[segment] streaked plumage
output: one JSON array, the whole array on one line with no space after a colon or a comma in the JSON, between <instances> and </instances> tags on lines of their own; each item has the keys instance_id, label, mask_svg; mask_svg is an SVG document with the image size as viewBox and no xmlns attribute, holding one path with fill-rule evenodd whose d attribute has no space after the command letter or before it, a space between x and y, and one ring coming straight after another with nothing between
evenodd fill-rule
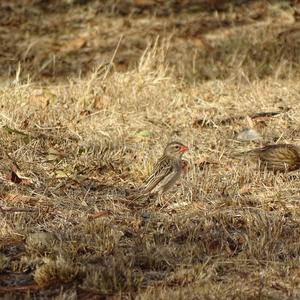
<instances>
[{"instance_id":1,"label":"streaked plumage","mask_svg":"<svg viewBox=\"0 0 300 300\"><path fill-rule=\"evenodd\" d=\"M300 168L300 147L290 144L277 144L275 145L269 145L262 148L255 149L245 152L241 153L260 160L262 167L266 167L269 170L284 172L285 171L292 171Z\"/></svg>"},{"instance_id":2,"label":"streaked plumage","mask_svg":"<svg viewBox=\"0 0 300 300\"><path fill-rule=\"evenodd\" d=\"M166 147L164 151L163 155L158 161L154 167L151 175L147 178L141 191L142 194L154 194L159 192L164 193L173 186L180 176L182 172L186 165L186 163L183 163L182 156L188 149L186 146L181 143L177 142L170 142Z\"/></svg>"}]
</instances>

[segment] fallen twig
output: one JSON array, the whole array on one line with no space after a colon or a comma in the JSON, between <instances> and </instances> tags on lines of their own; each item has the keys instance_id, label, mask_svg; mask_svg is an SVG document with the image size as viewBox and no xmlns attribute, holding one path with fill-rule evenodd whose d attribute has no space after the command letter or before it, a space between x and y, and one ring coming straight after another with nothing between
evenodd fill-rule
<instances>
[{"instance_id":1,"label":"fallen twig","mask_svg":"<svg viewBox=\"0 0 300 300\"><path fill-rule=\"evenodd\" d=\"M9 212L37 212L38 210L34 208L23 208L7 207L0 207L0 209L2 213Z\"/></svg>"},{"instance_id":2,"label":"fallen twig","mask_svg":"<svg viewBox=\"0 0 300 300\"><path fill-rule=\"evenodd\" d=\"M17 286L4 287L0 287L0 292L27 292L29 290L39 290L41 287L36 284L31 284L27 285Z\"/></svg>"},{"instance_id":3,"label":"fallen twig","mask_svg":"<svg viewBox=\"0 0 300 300\"><path fill-rule=\"evenodd\" d=\"M272 112L261 112L255 113L248 115L238 115L229 117L224 119L216 120L207 120L199 119L194 121L193 126L196 127L198 126L203 127L212 127L215 125L224 125L229 124L235 121L242 120L248 117L252 119L267 117L272 117L288 111L291 109L287 108L280 111Z\"/></svg>"}]
</instances>

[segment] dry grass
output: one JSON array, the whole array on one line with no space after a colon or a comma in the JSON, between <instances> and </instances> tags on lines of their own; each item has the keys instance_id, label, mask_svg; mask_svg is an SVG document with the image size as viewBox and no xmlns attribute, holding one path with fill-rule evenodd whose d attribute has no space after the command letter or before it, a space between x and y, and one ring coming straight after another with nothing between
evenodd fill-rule
<instances>
[{"instance_id":1,"label":"dry grass","mask_svg":"<svg viewBox=\"0 0 300 300\"><path fill-rule=\"evenodd\" d=\"M277 142L299 143L300 109L299 99L300 87L297 68L286 61L287 47L284 54L272 47L265 65L269 67L269 75L261 79L258 61L250 55L247 60L238 59L244 52L237 50L234 73L225 66L223 80L212 79L201 83L186 81L167 63L172 43L161 45L154 44L145 51L135 68L120 73L107 66L80 79L74 78L62 83L50 84L20 80L4 86L0 92L1 154L1 203L2 208L24 208L33 210L21 212L3 211L0 220L0 294L6 299L51 297L55 299L101 299L106 298L171 299L300 299L300 243L299 173L282 174L260 171L257 165L247 161L234 159L232 153L257 147L254 142L241 142L236 139L236 134L246 127L253 126L262 135L264 143ZM164 207L157 207L154 202L130 205L126 197L131 188L140 184L146 176L167 142L176 139L189 145L189 170L174 190L167 195ZM249 114L279 110L279 115L249 119ZM8 175L13 168L22 181L14 184ZM261 31L246 27L244 33L249 29L258 44ZM217 64L216 57L212 54L210 64ZM232 118L241 115L246 118ZM265 45L263 39L259 47ZM182 69L180 60L177 66Z\"/></svg>"},{"instance_id":2,"label":"dry grass","mask_svg":"<svg viewBox=\"0 0 300 300\"><path fill-rule=\"evenodd\" d=\"M135 68L138 60L145 49L159 36L161 41L166 40L170 43L165 59L176 71L176 77L190 81L222 79L245 76L251 79L264 78L271 75L281 78L287 78L291 71L298 73L299 57L299 27L295 22L294 9L288 1L235 1L213 0L193 1L195 0L161 2L153 0L127 1L108 0L104 1L89 0L87 5L73 5L77 0L50 1L26 0L27 4L22 4L23 0L16 1L15 5L3 0L0 7L0 21L2 42L0 46L2 67L0 71L0 75L5 82L8 76L14 77L21 62L20 79L25 80L29 77L34 81L48 81L60 83L71 77L84 76L93 72L100 65L104 65L110 62L112 54L121 37L121 42L112 68L119 71ZM233 5L234 2L245 3L242 5ZM208 10L203 4L208 3ZM213 10L217 7L221 10Z\"/></svg>"}]
</instances>

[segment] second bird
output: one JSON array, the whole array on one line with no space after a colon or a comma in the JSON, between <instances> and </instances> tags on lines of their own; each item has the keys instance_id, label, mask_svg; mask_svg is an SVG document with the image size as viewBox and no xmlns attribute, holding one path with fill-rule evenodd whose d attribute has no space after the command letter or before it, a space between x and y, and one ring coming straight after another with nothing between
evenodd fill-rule
<instances>
[{"instance_id":1,"label":"second bird","mask_svg":"<svg viewBox=\"0 0 300 300\"><path fill-rule=\"evenodd\" d=\"M300 150L297 146L290 144L278 144L274 145L269 145L262 148L255 149L242 153L250 156L251 157L259 159L263 167L265 167L269 170L284 172L285 171L292 171L300 168Z\"/></svg>"}]
</instances>

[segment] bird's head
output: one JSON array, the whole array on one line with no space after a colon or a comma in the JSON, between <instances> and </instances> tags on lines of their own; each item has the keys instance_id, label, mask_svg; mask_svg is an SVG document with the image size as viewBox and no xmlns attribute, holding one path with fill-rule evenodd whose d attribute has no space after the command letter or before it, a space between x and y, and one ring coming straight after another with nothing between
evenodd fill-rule
<instances>
[{"instance_id":1,"label":"bird's head","mask_svg":"<svg viewBox=\"0 0 300 300\"><path fill-rule=\"evenodd\" d=\"M169 143L166 147L164 151L164 155L168 156L168 157L176 159L180 159L185 152L188 151L188 147L179 142L174 141L174 142Z\"/></svg>"}]
</instances>

